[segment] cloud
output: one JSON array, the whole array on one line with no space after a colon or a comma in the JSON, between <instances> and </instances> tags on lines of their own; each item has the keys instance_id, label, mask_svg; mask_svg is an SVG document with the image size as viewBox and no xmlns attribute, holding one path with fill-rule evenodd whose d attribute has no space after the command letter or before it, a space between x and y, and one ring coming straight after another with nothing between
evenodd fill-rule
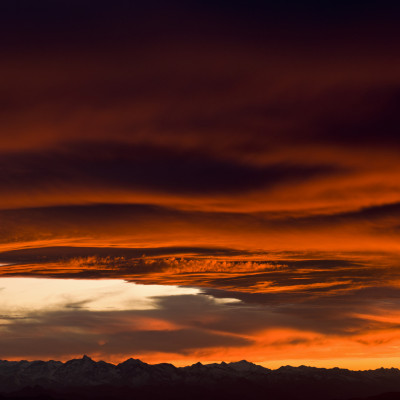
<instances>
[{"instance_id":1,"label":"cloud","mask_svg":"<svg viewBox=\"0 0 400 400\"><path fill-rule=\"evenodd\" d=\"M399 270L393 266L397 263L396 255L376 253L353 253L341 254L341 258L331 258L321 259L322 254L254 253L241 253L229 249L175 248L124 249L114 248L57 248L50 248L19 250L2 253L0 260L10 263L2 266L1 271L2 276L40 276L74 278L121 278L138 283L201 287L208 293L217 298L230 292L233 297L250 303L271 304L278 302L318 301L324 304L330 301L340 301L353 294L358 298L381 295L385 293L380 288L385 287L389 294L394 291L400 279Z\"/></svg>"},{"instance_id":2,"label":"cloud","mask_svg":"<svg viewBox=\"0 0 400 400\"><path fill-rule=\"evenodd\" d=\"M218 358L252 356L290 357L367 354L366 343L377 344L376 354L388 355L396 344L397 316L389 312L389 322L381 317L398 305L399 181L399 98L398 5L388 7L374 2L336 4L328 7L320 2L260 2L221 4L203 1L201 5L154 2L139 5L128 2L44 1L37 5L23 0L18 7L8 2L0 4L0 40L3 51L0 72L0 102L2 131L0 138L0 260L14 265L1 265L2 275L30 275L84 278L120 277L142 283L201 286L206 296L158 299L160 311L126 315L96 314L70 308L61 313L32 316L31 320L10 320L1 328L10 330L8 336L0 336L0 344L10 356L36 353L63 356L91 351L103 355L144 350L147 355L164 353ZM217 303L224 296L242 301L226 306ZM169 327L163 340L159 326Z\"/></svg>"},{"instance_id":3,"label":"cloud","mask_svg":"<svg viewBox=\"0 0 400 400\"><path fill-rule=\"evenodd\" d=\"M254 16L232 11L224 30L218 23L199 39L188 32L183 37L167 31L159 42L160 27L176 25L153 21L158 30L136 35L147 24L131 24L142 12L149 17L147 7L133 15L127 11L123 34L115 44L94 37L90 47L83 39L80 47L66 45L68 21L76 18L76 30L87 39L96 15L113 26L119 7L110 9L110 19L101 5L92 13L83 5L75 15L69 7L55 19L47 18L56 8L48 4L50 14L33 13L41 21L34 36L57 22L57 49L51 48L56 33L47 36L40 57L23 51L8 50L1 68L3 133L0 137L0 206L4 223L0 230L0 241L20 245L71 245L90 246L116 244L122 247L207 246L216 241L219 247L283 250L288 242L297 250L334 247L338 250L360 247L366 242L375 249L394 248L397 237L396 227L388 220L372 224L350 215L368 207L379 207L400 202L398 188L393 183L399 179L396 107L400 78L395 62L397 54L383 44L395 39L383 30L367 50L343 31L321 44L320 20L314 20L318 35L295 43L280 35L271 35L264 23L258 26L265 33L255 42L250 32L237 40L221 34L237 20L255 27ZM28 26L34 18L22 18L14 23ZM190 26L200 14L193 12L187 22ZM221 35L213 36L212 31L219 26ZM371 58L372 49L382 56Z\"/></svg>"},{"instance_id":4,"label":"cloud","mask_svg":"<svg viewBox=\"0 0 400 400\"><path fill-rule=\"evenodd\" d=\"M231 160L217 159L202 153L174 151L170 148L161 148L145 146L130 146L126 144L108 143L89 143L66 147L62 149L43 153L28 153L3 155L0 165L0 185L10 191L40 189L46 191L51 187L67 188L72 187L100 188L105 191L111 189L165 192L172 194L195 194L200 195L218 193L234 193L289 184L337 173L336 168L329 165L306 166L293 164L276 164L263 167L245 164Z\"/></svg>"},{"instance_id":5,"label":"cloud","mask_svg":"<svg viewBox=\"0 0 400 400\"><path fill-rule=\"evenodd\" d=\"M52 247L29 248L21 249L0 253L1 259L12 263L23 262L37 262L44 261L46 262L72 259L82 264L88 265L92 263L102 264L107 263L127 261L145 256L152 257L188 255L200 256L217 257L223 256L229 257L249 255L253 254L245 251L227 248L212 247L208 248L194 247L159 247L153 248L149 247L137 248L107 247L78 247L58 246Z\"/></svg>"},{"instance_id":6,"label":"cloud","mask_svg":"<svg viewBox=\"0 0 400 400\"><path fill-rule=\"evenodd\" d=\"M251 342L247 339L222 331L215 331L208 329L206 325L202 328L196 321L202 321L203 315L193 316L192 321L186 318L192 306L200 312L204 306L219 309L218 305L203 297L195 298L181 296L177 303L171 302L165 298L159 298L159 305L161 312L141 311L111 312L90 312L79 309L72 309L67 307L63 310L27 315L25 321L10 319L8 325L3 325L2 344L9 345L6 357L33 356L49 356L64 357L68 354L77 354L85 348L89 352L100 352L106 355L162 352L166 353L187 354L194 349L220 347L243 347ZM187 306L178 306L183 302ZM168 329L164 328L168 323Z\"/></svg>"},{"instance_id":7,"label":"cloud","mask_svg":"<svg viewBox=\"0 0 400 400\"><path fill-rule=\"evenodd\" d=\"M356 291L338 298L335 302L319 302L324 297L309 299L297 295L297 300L289 302L278 294L275 302L240 302L233 303L219 302L212 296L205 295L160 296L155 298L157 306L153 309L116 311L89 311L85 309L67 307L53 311L27 314L24 319L4 318L7 323L2 325L1 343L6 358L17 359L22 357L67 359L82 353L109 360L120 360L132 356L139 356L146 360L177 359L180 363L190 362L195 358L205 361L223 358L228 361L243 358L254 360L283 360L308 357L316 359L336 357L338 351L347 351L346 356L351 357L355 353L384 358L398 342L395 335L398 328L398 314L391 313L389 304L376 308L376 298L359 297ZM221 292L222 297L236 296L235 292ZM246 293L249 298L257 295ZM371 342L374 346L371 354Z\"/></svg>"},{"instance_id":8,"label":"cloud","mask_svg":"<svg viewBox=\"0 0 400 400\"><path fill-rule=\"evenodd\" d=\"M25 247L49 247L60 246L136 248L139 250L120 250L121 253L146 254L146 247L153 255L156 248L165 248L178 249L167 254L178 254L180 249L194 249L194 253L209 251L216 256L216 249L229 249L226 255L255 254L281 252L321 252L322 258L328 256L323 252L327 252L335 257L335 251L365 251L366 242L370 252L395 252L399 233L396 217L398 210L398 203L362 208L352 211L300 213L294 211L244 212L231 212L185 209L147 204L94 204L44 207L0 210L2 222L0 229L0 244L3 251ZM95 251L87 253L82 249L82 255L96 255ZM116 255L117 250L111 250L106 255ZM75 251L78 256L80 250L71 250L71 254ZM98 254L104 254L104 250L99 250Z\"/></svg>"}]
</instances>

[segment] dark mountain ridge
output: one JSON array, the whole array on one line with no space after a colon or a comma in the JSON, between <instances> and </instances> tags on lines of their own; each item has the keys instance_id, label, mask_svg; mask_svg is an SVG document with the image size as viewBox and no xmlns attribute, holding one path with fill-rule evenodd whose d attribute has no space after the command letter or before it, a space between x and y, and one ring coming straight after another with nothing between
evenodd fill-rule
<instances>
[{"instance_id":1,"label":"dark mountain ridge","mask_svg":"<svg viewBox=\"0 0 400 400\"><path fill-rule=\"evenodd\" d=\"M157 398L170 399L193 398L240 399L264 398L272 400L300 399L344 399L379 395L386 392L400 392L400 370L396 368L359 371L335 368L329 369L302 366L298 367L286 366L273 370L245 361L204 365L200 363L185 367L176 367L167 363L151 365L132 358L116 365L101 361L94 361L85 355L82 359L74 359L66 362L54 361L0 361L0 392L3 399L17 398L22 399L70 399L75 398L94 399L126 399L144 396L148 399ZM391 398L398 394L392 393Z\"/></svg>"}]
</instances>

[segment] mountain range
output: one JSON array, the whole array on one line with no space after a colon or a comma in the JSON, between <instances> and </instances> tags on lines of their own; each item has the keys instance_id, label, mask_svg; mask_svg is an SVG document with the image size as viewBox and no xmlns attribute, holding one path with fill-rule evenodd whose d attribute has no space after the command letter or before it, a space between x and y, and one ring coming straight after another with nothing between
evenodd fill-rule
<instances>
[{"instance_id":1,"label":"mountain range","mask_svg":"<svg viewBox=\"0 0 400 400\"><path fill-rule=\"evenodd\" d=\"M136 399L140 397L163 399L257 399L261 398L271 400L324 400L366 398L387 400L400 399L400 370L396 368L358 371L336 368L328 369L302 366L298 367L286 366L273 370L245 361L204 365L200 363L184 367L177 367L166 363L151 365L132 358L116 365L101 361L95 361L85 355L82 359L73 359L67 362L55 361L0 361L0 399L63 399Z\"/></svg>"}]
</instances>

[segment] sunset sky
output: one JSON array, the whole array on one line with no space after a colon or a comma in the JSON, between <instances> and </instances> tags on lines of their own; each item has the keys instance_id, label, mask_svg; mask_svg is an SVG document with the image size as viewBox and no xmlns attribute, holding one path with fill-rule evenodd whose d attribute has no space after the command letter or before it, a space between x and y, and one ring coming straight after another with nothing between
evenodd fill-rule
<instances>
[{"instance_id":1,"label":"sunset sky","mask_svg":"<svg viewBox=\"0 0 400 400\"><path fill-rule=\"evenodd\" d=\"M0 2L0 359L67 359L85 354L114 363L132 357L151 362L195 363L247 360L273 368L288 364L364 369L400 365L400 34L398 23L400 5L373 1L204 1L200 2L164 1L49 1L8 0Z\"/></svg>"}]
</instances>

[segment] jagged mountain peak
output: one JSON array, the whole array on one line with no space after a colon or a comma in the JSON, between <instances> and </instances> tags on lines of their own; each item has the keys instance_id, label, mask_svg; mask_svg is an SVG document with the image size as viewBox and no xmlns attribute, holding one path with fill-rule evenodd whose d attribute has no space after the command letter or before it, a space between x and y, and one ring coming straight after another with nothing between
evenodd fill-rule
<instances>
[{"instance_id":1,"label":"jagged mountain peak","mask_svg":"<svg viewBox=\"0 0 400 400\"><path fill-rule=\"evenodd\" d=\"M84 355L80 358L71 359L64 364L73 364L71 363L78 364L93 364L97 362L93 360L93 359L86 355Z\"/></svg>"},{"instance_id":2,"label":"jagged mountain peak","mask_svg":"<svg viewBox=\"0 0 400 400\"><path fill-rule=\"evenodd\" d=\"M256 364L249 362L246 360L241 360L239 361L231 362L227 365L247 366L255 366Z\"/></svg>"},{"instance_id":3,"label":"jagged mountain peak","mask_svg":"<svg viewBox=\"0 0 400 400\"><path fill-rule=\"evenodd\" d=\"M123 362L117 365L119 365L119 366L136 365L140 365L144 366L145 365L150 365L148 364L143 362L139 359L129 358Z\"/></svg>"},{"instance_id":4,"label":"jagged mountain peak","mask_svg":"<svg viewBox=\"0 0 400 400\"><path fill-rule=\"evenodd\" d=\"M270 370L259 365L249 362L245 360L240 360L242 361L232 362L226 365L230 366L228 367L235 369L235 370L259 372L265 372L270 371Z\"/></svg>"}]
</instances>

